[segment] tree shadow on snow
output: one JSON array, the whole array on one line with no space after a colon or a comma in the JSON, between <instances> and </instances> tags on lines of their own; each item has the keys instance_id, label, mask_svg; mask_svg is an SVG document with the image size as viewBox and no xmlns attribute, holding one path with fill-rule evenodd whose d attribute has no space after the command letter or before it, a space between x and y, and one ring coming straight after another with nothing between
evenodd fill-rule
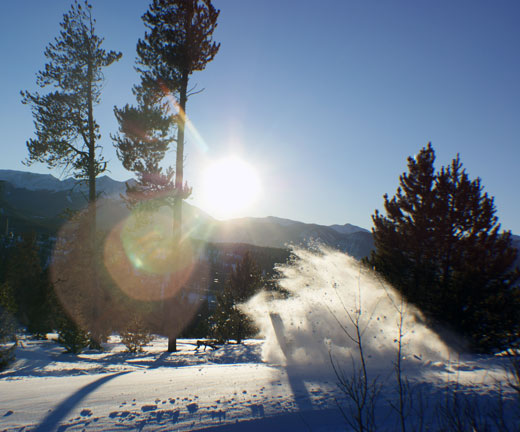
<instances>
[{"instance_id":1,"label":"tree shadow on snow","mask_svg":"<svg viewBox=\"0 0 520 432\"><path fill-rule=\"evenodd\" d=\"M129 373L130 372L121 372L102 377L84 386L68 397L64 400L46 417L44 419L36 429L35 432L42 432L56 429L57 425L86 397L101 386L111 380L119 376Z\"/></svg>"}]
</instances>

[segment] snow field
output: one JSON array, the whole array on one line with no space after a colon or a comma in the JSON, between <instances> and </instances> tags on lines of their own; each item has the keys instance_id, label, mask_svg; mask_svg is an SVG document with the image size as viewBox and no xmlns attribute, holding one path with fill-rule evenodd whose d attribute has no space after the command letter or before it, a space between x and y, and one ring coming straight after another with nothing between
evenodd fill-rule
<instances>
[{"instance_id":1,"label":"snow field","mask_svg":"<svg viewBox=\"0 0 520 432\"><path fill-rule=\"evenodd\" d=\"M43 341L23 340L16 352L17 361L0 374L0 430L15 431L149 430L264 431L327 431L351 430L347 424L353 417L352 402L339 388L332 364L349 380L360 372L359 347L356 343L356 326L360 331L369 384L378 383L379 397L373 402L378 431L398 431L396 364L400 321L402 317L402 344L401 369L408 386L406 392L408 430L416 430L419 423L427 424L431 431L450 430L445 423L470 414L490 430L506 430L495 421L500 418L508 423L509 430L520 430L520 403L506 371L508 360L504 355L487 356L461 355L446 347L437 335L424 325L419 312L399 300L399 296L370 272L361 269L358 262L338 252L321 249L316 251L294 250L299 259L280 268L282 286L292 295L286 298L263 292L242 307L256 320L262 339L248 340L241 345L227 344L218 349L195 350L197 340L179 340L177 353L166 353L167 339L158 337L139 354L127 354L118 336L112 336L102 352L87 351L77 356L68 354L52 340Z\"/></svg>"}]
</instances>

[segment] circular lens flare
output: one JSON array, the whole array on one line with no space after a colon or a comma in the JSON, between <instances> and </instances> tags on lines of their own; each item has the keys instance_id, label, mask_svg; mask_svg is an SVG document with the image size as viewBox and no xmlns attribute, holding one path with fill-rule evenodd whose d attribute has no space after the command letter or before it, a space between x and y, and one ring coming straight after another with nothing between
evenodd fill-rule
<instances>
[{"instance_id":1,"label":"circular lens flare","mask_svg":"<svg viewBox=\"0 0 520 432\"><path fill-rule=\"evenodd\" d=\"M201 304L207 296L209 266L204 257L204 249L202 241L193 243L186 237L174 242L172 234L172 211L159 200L155 203L148 203L153 209L144 206L131 212L129 216L112 227L107 234L98 231L93 238L92 221L101 206L92 207L78 213L61 228L56 240L50 267L50 280L66 315L82 329L98 340L111 331L125 328L129 317L136 313L143 317L151 331L175 337L192 322ZM107 202L104 211L111 211L112 202Z\"/></svg>"},{"instance_id":2,"label":"circular lens flare","mask_svg":"<svg viewBox=\"0 0 520 432\"><path fill-rule=\"evenodd\" d=\"M186 285L191 276L196 261L194 251L190 240L186 237L177 242L174 238L171 219L160 212L134 211L129 217L114 228L109 235L105 244L104 253L105 265L113 279L122 290L132 297L141 300L160 300L174 296Z\"/></svg>"}]
</instances>

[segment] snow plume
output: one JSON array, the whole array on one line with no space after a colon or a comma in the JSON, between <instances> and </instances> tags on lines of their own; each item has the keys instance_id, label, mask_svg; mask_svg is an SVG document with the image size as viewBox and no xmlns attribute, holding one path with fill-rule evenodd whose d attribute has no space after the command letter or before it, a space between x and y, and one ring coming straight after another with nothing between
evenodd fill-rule
<instances>
[{"instance_id":1,"label":"snow plume","mask_svg":"<svg viewBox=\"0 0 520 432\"><path fill-rule=\"evenodd\" d=\"M420 313L410 305L404 303L398 293L384 282L372 271L365 268L353 258L341 252L318 246L311 250L298 248L293 250L295 259L279 268L281 277L280 284L289 294L285 299L264 291L253 298L244 306L244 310L253 318L266 340L263 354L264 360L271 363L301 366L309 365L314 371L321 366L331 368L331 355L335 362L347 366L359 359L359 348L356 342L356 321L359 327L365 357L371 369L387 369L396 359L399 336L399 328L402 316L402 358L409 360L408 364L444 360L448 355L447 349L438 336L421 323Z\"/></svg>"}]
</instances>

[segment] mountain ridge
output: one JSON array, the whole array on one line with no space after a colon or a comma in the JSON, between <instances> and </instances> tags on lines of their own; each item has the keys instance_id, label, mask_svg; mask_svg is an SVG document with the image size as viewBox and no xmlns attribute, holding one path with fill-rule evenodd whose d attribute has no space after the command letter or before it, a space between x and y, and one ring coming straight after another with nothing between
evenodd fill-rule
<instances>
[{"instance_id":1,"label":"mountain ridge","mask_svg":"<svg viewBox=\"0 0 520 432\"><path fill-rule=\"evenodd\" d=\"M306 245L314 241L323 243L327 246L340 249L358 258L366 257L373 248L372 235L366 229L349 224L329 226L307 223L271 216L263 218L253 217L241 218L219 221L192 205L184 202L184 225L192 237L215 243L243 243L263 247L286 248L292 245ZM0 201L0 209L9 208L4 218L12 218L11 229L16 229L19 224L21 229L25 229L32 224L39 230L46 226L48 232L57 232L65 220L63 215L67 209L80 210L86 206L86 187L79 181L72 178L60 180L50 174L38 174L29 172L10 170L0 170L0 181L5 182ZM126 191L126 183L114 180L107 176L97 178L97 188L101 195L99 202L98 223L100 229L109 230L129 215L130 211L120 196ZM160 211L164 220L171 217L170 209L163 207ZM5 227L7 220L1 225Z\"/></svg>"},{"instance_id":2,"label":"mountain ridge","mask_svg":"<svg viewBox=\"0 0 520 432\"><path fill-rule=\"evenodd\" d=\"M364 228L347 223L343 225L336 224L328 226L314 223L306 223L276 216L260 217L246 217L220 221L187 202L183 203L185 225L194 238L219 243L244 243L262 247L285 248L291 245L306 245L313 242L320 242L330 247L344 251L357 258L367 257L374 248L372 233ZM50 174L41 174L12 170L0 170L0 182L6 182L0 193L0 214L3 218L1 229L2 233L6 227L7 219L11 217L11 228L27 229L32 225L38 230L57 231L64 220L62 215L66 209L80 210L86 206L86 185L72 178L60 180ZM126 193L126 185L105 175L97 178L97 187L102 196L99 201L100 229L109 230L131 213L119 195ZM513 245L520 250L520 236L513 235ZM170 210L164 207L161 212L165 218L171 217Z\"/></svg>"}]
</instances>

